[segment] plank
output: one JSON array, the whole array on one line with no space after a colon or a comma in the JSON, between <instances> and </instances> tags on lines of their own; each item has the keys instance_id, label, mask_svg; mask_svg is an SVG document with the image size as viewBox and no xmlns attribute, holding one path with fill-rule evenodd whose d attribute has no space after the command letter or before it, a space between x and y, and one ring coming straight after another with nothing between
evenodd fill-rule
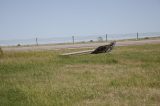
<instances>
[{"instance_id":1,"label":"plank","mask_svg":"<svg viewBox=\"0 0 160 106\"><path fill-rule=\"evenodd\" d=\"M95 50L87 50L85 51L81 51L68 53L60 54L63 56L71 55L82 54L88 54L94 51Z\"/></svg>"}]
</instances>

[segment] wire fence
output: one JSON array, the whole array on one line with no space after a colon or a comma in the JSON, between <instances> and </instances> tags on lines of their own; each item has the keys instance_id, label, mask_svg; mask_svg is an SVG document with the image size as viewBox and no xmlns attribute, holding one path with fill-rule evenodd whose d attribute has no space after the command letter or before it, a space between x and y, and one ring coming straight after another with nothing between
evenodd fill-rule
<instances>
[{"instance_id":1,"label":"wire fence","mask_svg":"<svg viewBox=\"0 0 160 106\"><path fill-rule=\"evenodd\" d=\"M13 39L15 38L11 39L3 40L1 38L0 42L0 46L8 46L15 45L13 46L18 45L16 46L25 45L34 45L45 44L49 44L66 43L74 43L72 44L80 42L82 43L91 42L101 42L113 40L118 40L133 39L137 39L137 40L142 38L146 38L147 39L151 37L160 37L160 32L149 32L147 33L137 33L121 34L107 34L99 35L101 34L93 35L77 35L62 37L54 37L42 38L38 38L34 37L36 38L24 39Z\"/></svg>"}]
</instances>

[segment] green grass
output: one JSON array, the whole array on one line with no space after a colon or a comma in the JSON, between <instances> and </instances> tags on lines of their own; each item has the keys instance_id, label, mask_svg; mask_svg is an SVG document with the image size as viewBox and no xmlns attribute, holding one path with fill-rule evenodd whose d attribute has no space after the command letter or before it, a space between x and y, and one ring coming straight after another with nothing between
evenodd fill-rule
<instances>
[{"instance_id":1,"label":"green grass","mask_svg":"<svg viewBox=\"0 0 160 106\"><path fill-rule=\"evenodd\" d=\"M63 106L61 105L68 106L72 105L85 106L89 106L124 105L160 105L160 44L155 44L153 45L132 46L126 47L116 47L112 52L108 54L86 55L62 56L58 55L64 52L69 52L69 50L53 51L29 52L4 52L0 59L0 105L3 106Z\"/></svg>"}]
</instances>

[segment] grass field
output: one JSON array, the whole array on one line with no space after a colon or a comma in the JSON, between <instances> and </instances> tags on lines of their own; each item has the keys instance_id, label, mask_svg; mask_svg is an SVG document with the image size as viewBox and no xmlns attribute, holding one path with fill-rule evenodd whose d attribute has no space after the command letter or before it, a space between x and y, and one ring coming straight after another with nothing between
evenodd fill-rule
<instances>
[{"instance_id":1,"label":"grass field","mask_svg":"<svg viewBox=\"0 0 160 106\"><path fill-rule=\"evenodd\" d=\"M94 106L119 105L123 106L128 105L138 106L151 105L156 106L160 105L160 44L154 44L150 45L135 46L121 47L116 47L112 52L108 54L86 55L64 56L58 55L64 52L69 52L70 50L29 52L4 52L0 57L0 105L3 106L63 106L61 105L68 106L72 105L85 106ZM77 50L73 50L72 51L77 51Z\"/></svg>"}]
</instances>

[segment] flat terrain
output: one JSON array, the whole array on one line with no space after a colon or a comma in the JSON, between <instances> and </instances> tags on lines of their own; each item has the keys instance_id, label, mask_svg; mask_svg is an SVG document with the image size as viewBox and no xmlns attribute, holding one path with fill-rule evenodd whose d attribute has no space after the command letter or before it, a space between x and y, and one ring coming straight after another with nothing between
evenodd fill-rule
<instances>
[{"instance_id":1,"label":"flat terrain","mask_svg":"<svg viewBox=\"0 0 160 106\"><path fill-rule=\"evenodd\" d=\"M93 55L89 54L85 55L63 56L58 55L66 52L70 52L82 50L89 50L86 48L68 49L64 49L48 51L26 51L26 49L19 52L18 50L10 52L10 50L5 50L3 54L0 55L0 105L3 106L64 106L62 105L69 106L112 106L116 105L124 106L128 105L139 106L159 106L160 104L160 42L158 45L159 40L157 41L153 40L151 44L142 44L138 46L133 46L131 42L127 44L132 46L120 46L120 43L118 43L119 46L115 47L111 53L107 54L101 54Z\"/></svg>"},{"instance_id":2,"label":"flat terrain","mask_svg":"<svg viewBox=\"0 0 160 106\"><path fill-rule=\"evenodd\" d=\"M59 44L55 45L57 44L50 45L46 45L32 46L25 46L5 47L2 49L5 51L37 51L52 50L57 50L69 48L68 49L84 48L95 48L102 45L109 44L105 42L100 42L98 43L88 43L72 44L61 44L57 45ZM140 40L122 41L118 41L116 45L117 46L125 46L136 45L151 44L155 44L160 43L160 38L155 39L151 38L152 39Z\"/></svg>"}]
</instances>

